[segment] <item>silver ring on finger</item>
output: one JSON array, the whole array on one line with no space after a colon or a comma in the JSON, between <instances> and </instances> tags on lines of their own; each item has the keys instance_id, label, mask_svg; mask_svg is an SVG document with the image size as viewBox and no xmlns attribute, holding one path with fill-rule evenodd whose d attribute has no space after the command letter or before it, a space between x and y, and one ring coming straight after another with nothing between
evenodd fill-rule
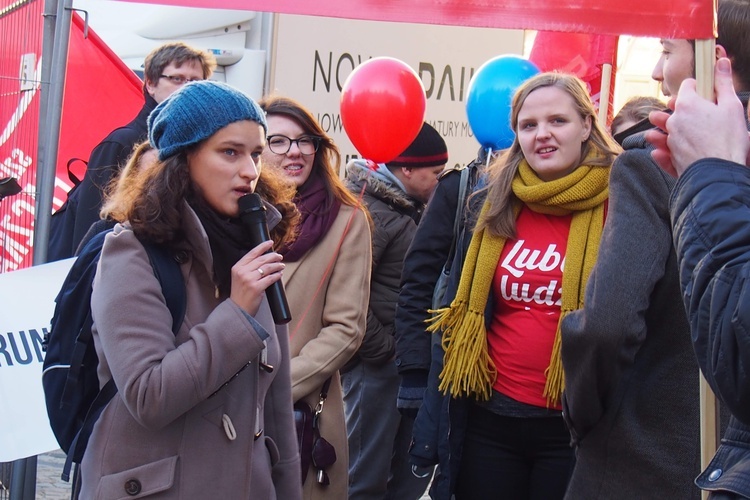
<instances>
[{"instance_id":1,"label":"silver ring on finger","mask_svg":"<svg viewBox=\"0 0 750 500\"><path fill-rule=\"evenodd\" d=\"M260 274L261 278L263 278L265 274L261 267L257 268L258 273Z\"/></svg>"}]
</instances>

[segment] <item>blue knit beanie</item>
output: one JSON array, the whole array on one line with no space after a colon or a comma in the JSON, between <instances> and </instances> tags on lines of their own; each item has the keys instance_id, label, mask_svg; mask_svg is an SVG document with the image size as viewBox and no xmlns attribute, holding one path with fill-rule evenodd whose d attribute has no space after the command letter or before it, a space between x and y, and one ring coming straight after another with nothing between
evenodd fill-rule
<instances>
[{"instance_id":1,"label":"blue knit beanie","mask_svg":"<svg viewBox=\"0 0 750 500\"><path fill-rule=\"evenodd\" d=\"M158 159L163 160L190 146L205 140L227 125L242 120L254 121L261 125L267 134L267 126L264 112L255 101L230 85L216 81L204 80L187 83L158 105L150 114L147 121L149 140L152 146L158 150Z\"/></svg>"}]
</instances>

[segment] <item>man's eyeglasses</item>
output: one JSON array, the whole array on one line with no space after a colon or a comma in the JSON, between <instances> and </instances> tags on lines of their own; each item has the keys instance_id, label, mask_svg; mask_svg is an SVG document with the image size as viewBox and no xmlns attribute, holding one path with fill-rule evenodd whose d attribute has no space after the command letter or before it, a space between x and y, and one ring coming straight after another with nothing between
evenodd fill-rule
<instances>
[{"instance_id":1,"label":"man's eyeglasses","mask_svg":"<svg viewBox=\"0 0 750 500\"><path fill-rule=\"evenodd\" d=\"M186 84L184 83L203 80L202 78L189 78L181 76L175 75L166 75L162 74L159 78L165 78L169 80L173 83L179 85Z\"/></svg>"},{"instance_id":2,"label":"man's eyeglasses","mask_svg":"<svg viewBox=\"0 0 750 500\"><path fill-rule=\"evenodd\" d=\"M313 136L302 136L296 139L291 139L283 135L271 135L267 137L269 150L272 152L281 155L286 154L290 150L293 143L296 143L301 154L306 155L313 155L319 148L321 137Z\"/></svg>"}]
</instances>

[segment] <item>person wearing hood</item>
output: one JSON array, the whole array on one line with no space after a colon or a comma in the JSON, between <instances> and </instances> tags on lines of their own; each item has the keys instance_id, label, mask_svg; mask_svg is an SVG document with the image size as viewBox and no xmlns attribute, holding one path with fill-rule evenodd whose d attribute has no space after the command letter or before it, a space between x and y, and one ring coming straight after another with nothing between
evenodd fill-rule
<instances>
[{"instance_id":1,"label":"person wearing hood","mask_svg":"<svg viewBox=\"0 0 750 500\"><path fill-rule=\"evenodd\" d=\"M413 418L402 416L396 405L400 381L395 359L394 321L404 259L417 227L422 212L448 160L447 148L444 140L434 128L425 122L417 137L403 153L387 164L378 164L374 171L366 160L354 160L348 164L346 178L348 188L357 195L361 193L372 218L373 249L370 294L365 337L357 353L342 370L342 377L349 448L349 499L354 500L393 498L408 500L421 498L428 484L430 476L418 477L412 474L408 460L408 449L412 434Z\"/></svg>"}]
</instances>

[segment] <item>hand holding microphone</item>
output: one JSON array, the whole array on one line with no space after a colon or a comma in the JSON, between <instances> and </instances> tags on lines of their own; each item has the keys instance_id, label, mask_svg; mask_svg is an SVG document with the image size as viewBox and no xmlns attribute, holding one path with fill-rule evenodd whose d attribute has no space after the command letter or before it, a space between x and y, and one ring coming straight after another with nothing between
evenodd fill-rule
<instances>
[{"instance_id":1,"label":"hand holding microphone","mask_svg":"<svg viewBox=\"0 0 750 500\"><path fill-rule=\"evenodd\" d=\"M239 209L239 218L247 229L254 247L258 246L271 240L267 225L265 207L259 195L255 193L240 196L238 201ZM266 294L275 324L287 324L291 319L291 315L281 280L279 278L265 289ZM268 268L262 264L266 261L262 256L251 255L256 250L252 250L246 257L258 260L261 264L255 269L251 271L260 275L260 281L272 272L280 271L284 267L278 268L277 259L269 259ZM263 255L269 257L272 252L272 246L267 244L267 248Z\"/></svg>"}]
</instances>

